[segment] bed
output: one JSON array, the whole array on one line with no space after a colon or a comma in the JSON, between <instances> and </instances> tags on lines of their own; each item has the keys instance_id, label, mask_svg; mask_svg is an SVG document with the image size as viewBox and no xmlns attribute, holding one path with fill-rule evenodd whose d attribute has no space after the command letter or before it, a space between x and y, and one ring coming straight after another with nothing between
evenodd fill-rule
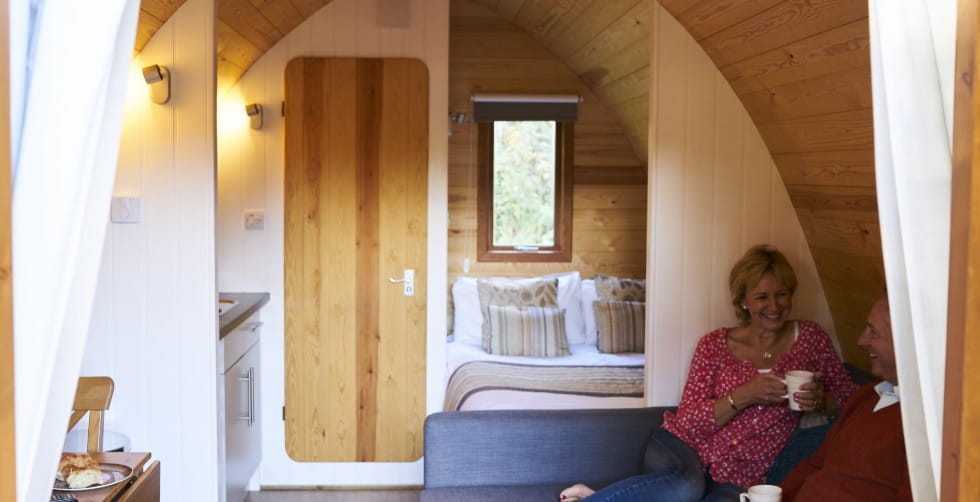
<instances>
[{"instance_id":1,"label":"bed","mask_svg":"<svg viewBox=\"0 0 980 502\"><path fill-rule=\"evenodd\" d=\"M564 329L556 343L549 345L548 356L515 354L489 343L483 332L485 323L494 328L491 335L497 336L494 314L487 313L498 305L487 305L494 300L481 302L476 277L459 277L453 284L453 334L447 344L447 383L444 410L542 409L626 408L644 406L644 355L641 347L603 344L604 336L618 330L635 331L642 344L643 308L634 304L627 322L604 323L602 311L592 303L599 302L593 280L582 281L577 272L531 278L495 278L490 281L554 280L555 298L550 298L561 317L558 330ZM532 322L534 331L532 335L536 344L548 329ZM598 310L601 316L597 326L595 314ZM559 341L568 344L554 348Z\"/></svg>"}]
</instances>

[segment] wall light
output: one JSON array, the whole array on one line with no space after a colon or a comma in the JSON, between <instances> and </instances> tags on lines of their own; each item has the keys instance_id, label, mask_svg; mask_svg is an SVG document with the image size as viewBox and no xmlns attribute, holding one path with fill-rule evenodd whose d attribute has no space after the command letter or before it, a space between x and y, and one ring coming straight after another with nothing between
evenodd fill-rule
<instances>
[{"instance_id":1,"label":"wall light","mask_svg":"<svg viewBox=\"0 0 980 502\"><path fill-rule=\"evenodd\" d=\"M257 103L250 103L245 106L246 113L249 117L250 123L250 127L257 130L262 128L263 122L263 113L262 106Z\"/></svg>"},{"instance_id":2,"label":"wall light","mask_svg":"<svg viewBox=\"0 0 980 502\"><path fill-rule=\"evenodd\" d=\"M153 102L161 105L167 103L170 98L170 73L167 68L159 65L151 65L142 68L143 78L150 87L150 97Z\"/></svg>"}]
</instances>

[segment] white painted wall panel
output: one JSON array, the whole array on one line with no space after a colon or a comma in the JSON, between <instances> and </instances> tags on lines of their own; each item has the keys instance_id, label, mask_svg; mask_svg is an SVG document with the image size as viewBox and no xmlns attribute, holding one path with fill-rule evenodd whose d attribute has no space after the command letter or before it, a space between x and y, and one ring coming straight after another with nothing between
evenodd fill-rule
<instances>
[{"instance_id":1,"label":"white painted wall panel","mask_svg":"<svg viewBox=\"0 0 980 502\"><path fill-rule=\"evenodd\" d=\"M648 400L651 405L677 405L695 345L702 335L718 326L735 326L735 318L729 302L727 281L730 268L750 245L767 242L781 249L794 266L801 283L794 299L794 317L815 320L831 333L833 326L823 291L794 209L779 175L759 133L725 79L690 35L658 4L652 20L650 149L648 258L648 311L651 317L648 328Z\"/></svg>"},{"instance_id":2,"label":"white painted wall panel","mask_svg":"<svg viewBox=\"0 0 980 502\"><path fill-rule=\"evenodd\" d=\"M109 227L97 294L97 305L82 370L85 375L110 375L117 383L106 426L129 436L132 451L149 451L163 464L162 500L217 500L216 379L215 240L214 115L214 6L211 0L187 0L133 61L128 91L125 122L114 194L142 197L142 218L139 224L113 224ZM139 70L148 63L169 66L173 77L171 102L163 106L150 103Z\"/></svg>"},{"instance_id":3,"label":"white painted wall panel","mask_svg":"<svg viewBox=\"0 0 980 502\"><path fill-rule=\"evenodd\" d=\"M422 463L296 463L285 454L282 414L284 385L283 234L283 154L281 106L285 65L290 59L302 56L370 57L413 57L424 61L429 71L430 102L429 155L429 284L445 284L447 270L438 264L446 262L447 217L448 37L449 12L447 0L410 0L408 29L378 28L375 0L334 0L290 33L260 59L226 95L220 98L218 157L218 284L221 291L270 291L271 299L263 311L262 380L263 460L257 481L263 486L342 486L421 485ZM428 385L427 400L429 412L440 410L444 392L446 288L428 288ZM248 130L241 107L248 102L260 102L266 108L265 125L261 131ZM266 212L265 229L258 233L243 230L241 212L253 203Z\"/></svg>"}]
</instances>

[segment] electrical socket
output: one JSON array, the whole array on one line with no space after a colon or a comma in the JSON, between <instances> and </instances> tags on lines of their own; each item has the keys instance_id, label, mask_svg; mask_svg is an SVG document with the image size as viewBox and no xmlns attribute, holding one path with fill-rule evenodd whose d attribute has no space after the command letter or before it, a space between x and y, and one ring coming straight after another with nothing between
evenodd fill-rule
<instances>
[{"instance_id":1,"label":"electrical socket","mask_svg":"<svg viewBox=\"0 0 980 502\"><path fill-rule=\"evenodd\" d=\"M249 209L244 211L244 225L246 230L264 230L264 210L258 209Z\"/></svg>"}]
</instances>

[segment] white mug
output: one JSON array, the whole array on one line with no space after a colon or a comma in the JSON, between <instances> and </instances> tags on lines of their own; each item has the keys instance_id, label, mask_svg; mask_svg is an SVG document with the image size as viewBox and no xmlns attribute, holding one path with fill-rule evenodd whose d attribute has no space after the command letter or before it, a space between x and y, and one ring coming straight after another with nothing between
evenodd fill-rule
<instances>
[{"instance_id":1,"label":"white mug","mask_svg":"<svg viewBox=\"0 0 980 502\"><path fill-rule=\"evenodd\" d=\"M748 489L748 491L740 494L739 497L740 502L781 502L781 487L774 485L754 485Z\"/></svg>"},{"instance_id":2,"label":"white mug","mask_svg":"<svg viewBox=\"0 0 980 502\"><path fill-rule=\"evenodd\" d=\"M786 373L784 381L787 387L787 393L785 397L789 400L789 407L793 410L800 411L801 409L799 403L794 400L793 396L795 392L800 392L800 385L807 383L812 382L814 377L814 373L806 370L794 370Z\"/></svg>"}]
</instances>

